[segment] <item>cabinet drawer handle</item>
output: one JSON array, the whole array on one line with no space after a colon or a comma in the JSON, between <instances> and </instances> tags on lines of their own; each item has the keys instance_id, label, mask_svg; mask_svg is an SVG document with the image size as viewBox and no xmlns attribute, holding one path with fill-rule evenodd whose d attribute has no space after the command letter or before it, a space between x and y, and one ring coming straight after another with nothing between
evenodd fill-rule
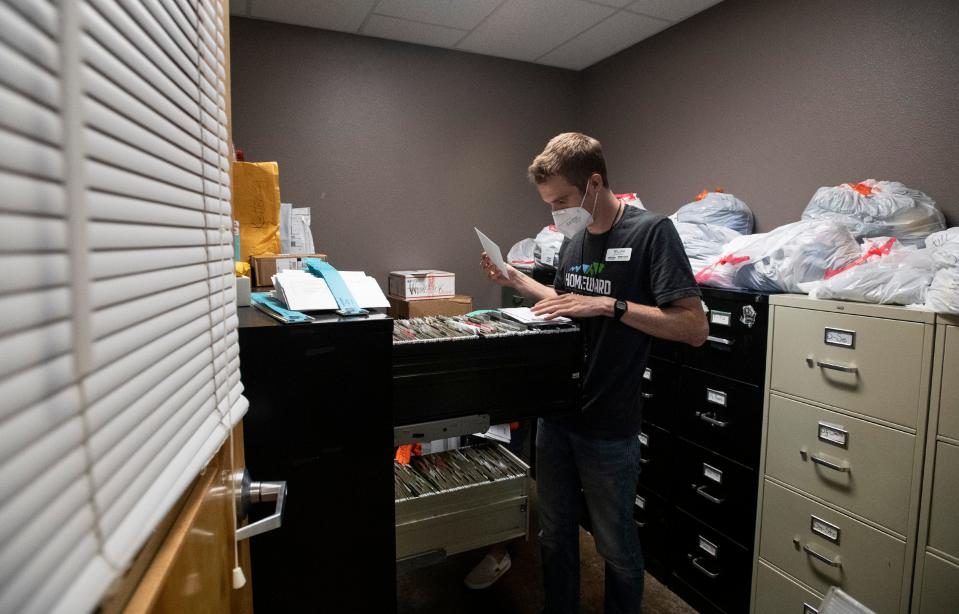
<instances>
[{"instance_id":1,"label":"cabinet drawer handle","mask_svg":"<svg viewBox=\"0 0 959 614\"><path fill-rule=\"evenodd\" d=\"M723 503L725 500L725 498L718 498L706 492L707 485L703 485L697 486L696 484L692 484L697 494L711 502L718 505Z\"/></svg>"},{"instance_id":2,"label":"cabinet drawer handle","mask_svg":"<svg viewBox=\"0 0 959 614\"><path fill-rule=\"evenodd\" d=\"M807 554L832 567L841 568L842 564L839 556L832 557L832 558L822 554L811 548L809 544L804 544L803 549Z\"/></svg>"},{"instance_id":3,"label":"cabinet drawer handle","mask_svg":"<svg viewBox=\"0 0 959 614\"><path fill-rule=\"evenodd\" d=\"M851 365L847 365L839 363L816 360L816 365L822 368L829 369L846 373L858 373L858 367Z\"/></svg>"},{"instance_id":4,"label":"cabinet drawer handle","mask_svg":"<svg viewBox=\"0 0 959 614\"><path fill-rule=\"evenodd\" d=\"M649 464L652 461L648 458L642 458L641 456L640 460L640 464L643 465Z\"/></svg>"},{"instance_id":5,"label":"cabinet drawer handle","mask_svg":"<svg viewBox=\"0 0 959 614\"><path fill-rule=\"evenodd\" d=\"M645 527L647 523L645 522L635 521L634 519L635 524L637 527L638 528L643 528Z\"/></svg>"},{"instance_id":6,"label":"cabinet drawer handle","mask_svg":"<svg viewBox=\"0 0 959 614\"><path fill-rule=\"evenodd\" d=\"M729 346L733 345L733 340L728 339L720 337L709 335L711 336L707 336L707 341L724 345Z\"/></svg>"},{"instance_id":7,"label":"cabinet drawer handle","mask_svg":"<svg viewBox=\"0 0 959 614\"><path fill-rule=\"evenodd\" d=\"M654 393L644 392L642 392L641 395L644 399L651 399L654 397Z\"/></svg>"},{"instance_id":8,"label":"cabinet drawer handle","mask_svg":"<svg viewBox=\"0 0 959 614\"><path fill-rule=\"evenodd\" d=\"M712 572L707 569L701 565L700 560L701 557L694 557L690 553L688 556L690 560L692 565L698 570L709 578L714 579L719 576L719 572Z\"/></svg>"},{"instance_id":9,"label":"cabinet drawer handle","mask_svg":"<svg viewBox=\"0 0 959 614\"><path fill-rule=\"evenodd\" d=\"M816 464L820 465L839 472L846 473L850 472L850 467L846 464L840 465L812 454L809 459Z\"/></svg>"},{"instance_id":10,"label":"cabinet drawer handle","mask_svg":"<svg viewBox=\"0 0 959 614\"><path fill-rule=\"evenodd\" d=\"M714 418L712 412L696 412L697 417L711 425L717 427L721 428L725 428L730 423L727 421L722 421Z\"/></svg>"}]
</instances>

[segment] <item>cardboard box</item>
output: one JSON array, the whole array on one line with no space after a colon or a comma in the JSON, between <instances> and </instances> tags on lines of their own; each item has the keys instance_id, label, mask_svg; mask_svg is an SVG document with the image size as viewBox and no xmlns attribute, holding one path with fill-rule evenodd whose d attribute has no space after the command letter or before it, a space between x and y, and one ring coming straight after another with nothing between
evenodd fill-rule
<instances>
[{"instance_id":1,"label":"cardboard box","mask_svg":"<svg viewBox=\"0 0 959 614\"><path fill-rule=\"evenodd\" d=\"M470 296L462 295L457 295L449 298L431 299L425 299L410 301L394 296L387 296L390 303L389 316L395 318L408 318L437 315L453 316L466 314L473 310L473 304Z\"/></svg>"},{"instance_id":2,"label":"cardboard box","mask_svg":"<svg viewBox=\"0 0 959 614\"><path fill-rule=\"evenodd\" d=\"M304 269L303 259L312 258L327 259L326 254L282 254L280 255L250 256L250 262L252 273L253 285L259 287L272 286L272 276L281 271L291 269Z\"/></svg>"},{"instance_id":3,"label":"cardboard box","mask_svg":"<svg viewBox=\"0 0 959 614\"><path fill-rule=\"evenodd\" d=\"M388 293L393 296L407 300L417 300L437 298L447 298L455 295L455 273L435 270L410 270L408 271L394 271L389 274Z\"/></svg>"}]
</instances>

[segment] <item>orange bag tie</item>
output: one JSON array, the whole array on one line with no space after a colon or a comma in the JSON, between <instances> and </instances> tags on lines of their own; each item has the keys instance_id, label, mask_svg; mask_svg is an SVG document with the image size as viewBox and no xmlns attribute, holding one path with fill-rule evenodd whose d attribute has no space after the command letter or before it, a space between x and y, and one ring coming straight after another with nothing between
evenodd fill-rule
<instances>
[{"instance_id":1,"label":"orange bag tie","mask_svg":"<svg viewBox=\"0 0 959 614\"><path fill-rule=\"evenodd\" d=\"M711 191L707 189L703 189L695 198L696 201L700 201L704 199ZM722 187L718 186L712 191L718 193L725 193Z\"/></svg>"},{"instance_id":2,"label":"orange bag tie","mask_svg":"<svg viewBox=\"0 0 959 614\"><path fill-rule=\"evenodd\" d=\"M729 264L733 265L740 264L751 259L749 256L736 257L732 254L728 254L723 256L715 263L704 268L697 273L694 280L698 283L702 283L711 279L713 271L719 266Z\"/></svg>"},{"instance_id":3,"label":"orange bag tie","mask_svg":"<svg viewBox=\"0 0 959 614\"><path fill-rule=\"evenodd\" d=\"M892 247L897 238L891 238L879 247L873 247L867 250L863 255L852 262L842 267L826 271L823 279L827 280L836 275L866 262L873 257L880 257L889 254Z\"/></svg>"},{"instance_id":4,"label":"orange bag tie","mask_svg":"<svg viewBox=\"0 0 959 614\"><path fill-rule=\"evenodd\" d=\"M394 460L403 465L410 465L411 456L421 456L422 452L422 448L421 444L417 443L415 444L408 444L399 446L396 453Z\"/></svg>"},{"instance_id":5,"label":"orange bag tie","mask_svg":"<svg viewBox=\"0 0 959 614\"><path fill-rule=\"evenodd\" d=\"M864 196L869 197L874 193L874 189L868 185L860 182L855 184L849 183L843 184L844 186L856 191L860 194Z\"/></svg>"}]
</instances>

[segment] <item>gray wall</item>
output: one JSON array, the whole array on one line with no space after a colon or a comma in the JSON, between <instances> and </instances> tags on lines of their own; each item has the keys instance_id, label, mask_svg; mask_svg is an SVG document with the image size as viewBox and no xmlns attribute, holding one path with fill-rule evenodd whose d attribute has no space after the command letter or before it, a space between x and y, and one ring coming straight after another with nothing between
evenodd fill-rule
<instances>
[{"instance_id":1,"label":"gray wall","mask_svg":"<svg viewBox=\"0 0 959 614\"><path fill-rule=\"evenodd\" d=\"M385 284L388 270L437 267L456 272L457 291L471 295L479 308L499 305L499 289L483 279L478 266L480 247L472 226L482 229L506 251L516 240L534 235L550 221L549 210L524 175L529 162L555 133L579 128L579 76L574 72L517 62L345 34L244 19L232 19L233 139L249 160L278 160L283 201L312 208L314 240L318 250L329 254L332 264L346 270L364 270Z\"/></svg>"},{"instance_id":2,"label":"gray wall","mask_svg":"<svg viewBox=\"0 0 959 614\"><path fill-rule=\"evenodd\" d=\"M584 129L604 142L613 189L638 191L649 208L668 214L704 188L719 185L744 199L756 213L759 231L797 220L816 187L869 178L898 180L935 198L951 224L959 224L959 3L954 0L728 0L583 72Z\"/></svg>"}]
</instances>

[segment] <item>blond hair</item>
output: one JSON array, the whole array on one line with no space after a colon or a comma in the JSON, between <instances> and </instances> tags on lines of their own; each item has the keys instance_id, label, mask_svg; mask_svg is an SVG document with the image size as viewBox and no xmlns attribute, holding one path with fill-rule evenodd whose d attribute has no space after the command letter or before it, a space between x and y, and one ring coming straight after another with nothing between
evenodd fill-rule
<instances>
[{"instance_id":1,"label":"blond hair","mask_svg":"<svg viewBox=\"0 0 959 614\"><path fill-rule=\"evenodd\" d=\"M528 179L535 184L540 184L553 176L560 176L582 191L591 174L597 173L601 175L604 187L609 188L606 164L601 144L598 140L583 134L571 132L557 135L548 142L543 152L536 156L528 168Z\"/></svg>"}]
</instances>

